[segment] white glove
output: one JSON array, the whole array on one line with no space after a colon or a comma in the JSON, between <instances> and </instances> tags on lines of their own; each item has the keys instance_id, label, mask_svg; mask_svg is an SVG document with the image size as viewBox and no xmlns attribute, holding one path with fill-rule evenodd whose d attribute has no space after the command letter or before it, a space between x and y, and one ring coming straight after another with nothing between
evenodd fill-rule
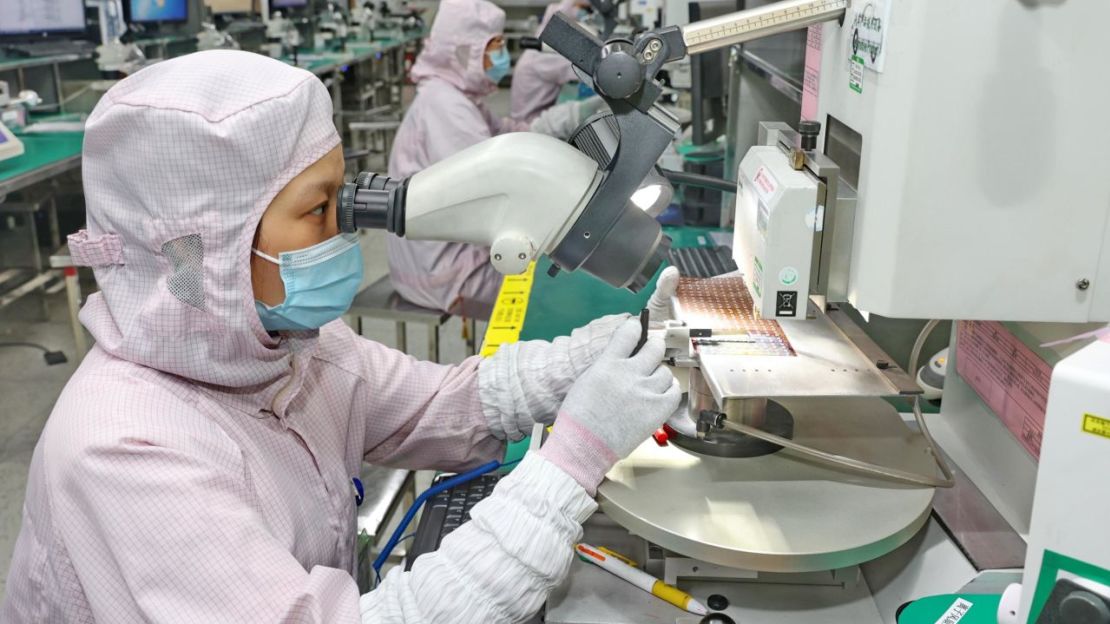
<instances>
[{"instance_id":1,"label":"white glove","mask_svg":"<svg viewBox=\"0 0 1110 624\"><path fill-rule=\"evenodd\" d=\"M660 337L650 338L636 355L631 355L641 337L641 325L635 320L628 320L620 326L598 361L573 385L564 402L552 433L540 451L543 456L570 475L592 495L604 476L617 461L631 453L677 409L681 400L681 389L669 369L660 364L666 349Z\"/></svg>"},{"instance_id":2,"label":"white glove","mask_svg":"<svg viewBox=\"0 0 1110 624\"><path fill-rule=\"evenodd\" d=\"M647 305L651 322L661 324L665 321L673 319L672 299L676 293L681 276L677 267L668 266L661 273L656 283L656 287Z\"/></svg>"},{"instance_id":3,"label":"white glove","mask_svg":"<svg viewBox=\"0 0 1110 624\"><path fill-rule=\"evenodd\" d=\"M573 383L595 362L606 347L613 333L630 315L623 314L603 317L573 331L570 336L559 337L551 342L535 340L502 345L495 355L482 361L479 367L479 398L492 434L499 439L519 440L530 433L534 422L550 424Z\"/></svg>"},{"instance_id":4,"label":"white glove","mask_svg":"<svg viewBox=\"0 0 1110 624\"><path fill-rule=\"evenodd\" d=\"M532 132L542 133L563 140L568 140L574 132L585 120L605 107L605 101L600 96L593 96L585 100L568 102L552 106L543 112L532 123L530 128Z\"/></svg>"}]
</instances>

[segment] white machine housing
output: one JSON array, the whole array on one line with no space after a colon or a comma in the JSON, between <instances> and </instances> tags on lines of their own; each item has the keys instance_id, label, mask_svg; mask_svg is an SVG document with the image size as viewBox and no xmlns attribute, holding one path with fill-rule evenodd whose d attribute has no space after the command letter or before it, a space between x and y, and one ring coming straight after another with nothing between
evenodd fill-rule
<instances>
[{"instance_id":1,"label":"white machine housing","mask_svg":"<svg viewBox=\"0 0 1110 624\"><path fill-rule=\"evenodd\" d=\"M22 155L25 152L23 144L6 125L0 122L0 161L2 161Z\"/></svg>"},{"instance_id":2,"label":"white machine housing","mask_svg":"<svg viewBox=\"0 0 1110 624\"><path fill-rule=\"evenodd\" d=\"M466 149L413 176L409 182L406 200L405 237L409 239L463 242L490 247L491 263L502 274L520 274L541 254L551 253L587 205L602 177L595 161L565 142L539 133L510 133L492 138ZM511 175L479 173L512 171Z\"/></svg>"},{"instance_id":3,"label":"white machine housing","mask_svg":"<svg viewBox=\"0 0 1110 624\"><path fill-rule=\"evenodd\" d=\"M1021 609L1018 622L1035 622L1043 605L1044 587L1052 588L1058 578L1080 578L1103 586L1094 592L1110 598L1105 586L1110 584L1110 540L1104 539L1106 520L1110 515L1110 500L1099 481L1102 476L1110 473L1110 382L1106 379L1110 366L1110 341L1097 341L1063 360L1053 369L1045 425L1021 596Z\"/></svg>"},{"instance_id":4,"label":"white machine housing","mask_svg":"<svg viewBox=\"0 0 1110 624\"><path fill-rule=\"evenodd\" d=\"M763 318L804 318L809 294L811 266L815 227L818 221L817 198L818 190L816 181L806 172L791 169L782 151L777 146L758 146L750 149L740 164L738 176L738 192L733 250L734 259L744 275L756 309Z\"/></svg>"},{"instance_id":5,"label":"white machine housing","mask_svg":"<svg viewBox=\"0 0 1110 624\"><path fill-rule=\"evenodd\" d=\"M1110 133L1098 123L1110 98L1110 81L1096 79L1105 74L1105 35L1094 24L1110 23L1110 3L1045 0L886 0L890 7L885 32L883 72L854 67L850 60L856 14L884 3L853 3L842 25L828 22L823 27L818 116L826 136L833 119L862 135L862 144L848 298L859 309L891 317L1073 322L1110 321L1110 152L1104 148ZM858 93L850 84L853 71L863 71Z\"/></svg>"}]
</instances>

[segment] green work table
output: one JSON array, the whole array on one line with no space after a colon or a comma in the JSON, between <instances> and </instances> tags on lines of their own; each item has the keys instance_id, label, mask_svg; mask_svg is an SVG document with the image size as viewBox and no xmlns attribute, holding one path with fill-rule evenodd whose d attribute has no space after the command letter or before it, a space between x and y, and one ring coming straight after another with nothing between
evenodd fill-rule
<instances>
[{"instance_id":1,"label":"green work table","mask_svg":"<svg viewBox=\"0 0 1110 624\"><path fill-rule=\"evenodd\" d=\"M6 57L0 58L0 73L44 66L57 65L77 61L89 59L93 56L92 52L76 52L64 54L45 56L21 57Z\"/></svg>"},{"instance_id":2,"label":"green work table","mask_svg":"<svg viewBox=\"0 0 1110 624\"><path fill-rule=\"evenodd\" d=\"M601 316L620 313L636 313L645 306L655 286L654 280L637 295L623 289L616 289L598 279L583 272L561 272L554 277L546 274L552 263L544 256L537 263L534 280L523 327L520 334L520 340L542 339L547 341L567 333ZM705 247L713 245L709 235L719 228L688 227L664 227L664 232L671 237L673 247Z\"/></svg>"},{"instance_id":3,"label":"green work table","mask_svg":"<svg viewBox=\"0 0 1110 624\"><path fill-rule=\"evenodd\" d=\"M298 56L298 66L317 75L323 75L337 70L347 65L359 63L369 60L375 56L420 39L424 38L424 33L407 35L402 39L380 39L372 41L347 41L345 50L308 50L301 52ZM283 62L294 64L292 57L282 57ZM309 60L303 60L306 56Z\"/></svg>"},{"instance_id":4,"label":"green work table","mask_svg":"<svg viewBox=\"0 0 1110 624\"><path fill-rule=\"evenodd\" d=\"M23 143L25 151L23 155L0 162L0 197L78 167L80 162L84 132L64 132L60 133L28 134L17 135Z\"/></svg>"}]
</instances>

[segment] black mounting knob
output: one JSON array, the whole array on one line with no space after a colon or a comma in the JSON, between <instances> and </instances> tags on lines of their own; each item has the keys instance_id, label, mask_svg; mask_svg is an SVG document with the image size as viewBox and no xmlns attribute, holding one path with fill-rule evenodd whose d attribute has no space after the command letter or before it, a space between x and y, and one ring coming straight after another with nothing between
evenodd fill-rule
<instances>
[{"instance_id":1,"label":"black mounting knob","mask_svg":"<svg viewBox=\"0 0 1110 624\"><path fill-rule=\"evenodd\" d=\"M821 130L821 123L816 121L811 121L808 120L799 122L798 129L801 139L801 149L808 151L816 150L817 145L817 140Z\"/></svg>"},{"instance_id":2,"label":"black mounting knob","mask_svg":"<svg viewBox=\"0 0 1110 624\"><path fill-rule=\"evenodd\" d=\"M615 99L624 99L634 94L643 86L643 70L630 45L626 42L611 42L602 49L602 57L595 70L595 87L603 94Z\"/></svg>"}]
</instances>

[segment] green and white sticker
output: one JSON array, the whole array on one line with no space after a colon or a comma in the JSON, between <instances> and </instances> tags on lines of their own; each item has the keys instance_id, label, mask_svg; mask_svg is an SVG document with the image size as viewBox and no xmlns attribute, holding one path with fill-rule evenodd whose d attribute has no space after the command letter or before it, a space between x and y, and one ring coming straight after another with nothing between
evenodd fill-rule
<instances>
[{"instance_id":1,"label":"green and white sticker","mask_svg":"<svg viewBox=\"0 0 1110 624\"><path fill-rule=\"evenodd\" d=\"M862 95L862 85L865 65L863 59L858 56L852 56L849 69L849 88Z\"/></svg>"},{"instance_id":2,"label":"green and white sticker","mask_svg":"<svg viewBox=\"0 0 1110 624\"><path fill-rule=\"evenodd\" d=\"M799 280L799 272L793 267L788 266L782 269L779 274L779 279L782 285L787 286L792 286Z\"/></svg>"}]
</instances>

